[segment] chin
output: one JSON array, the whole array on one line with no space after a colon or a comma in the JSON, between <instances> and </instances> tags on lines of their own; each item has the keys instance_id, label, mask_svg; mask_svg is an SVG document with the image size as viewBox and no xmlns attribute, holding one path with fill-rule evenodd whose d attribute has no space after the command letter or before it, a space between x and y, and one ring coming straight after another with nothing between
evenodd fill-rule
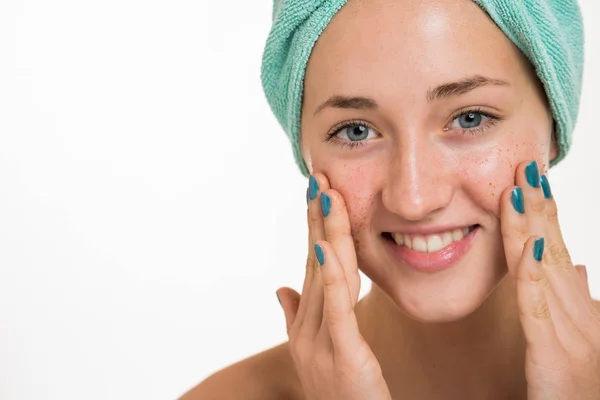
<instances>
[{"instance_id":1,"label":"chin","mask_svg":"<svg viewBox=\"0 0 600 400\"><path fill-rule=\"evenodd\" d=\"M491 280L480 281L463 279L463 282L450 283L441 290L412 288L408 289L399 284L394 287L382 288L399 309L410 319L423 323L445 323L457 321L464 319L478 310L484 303L494 290L498 283Z\"/></svg>"}]
</instances>

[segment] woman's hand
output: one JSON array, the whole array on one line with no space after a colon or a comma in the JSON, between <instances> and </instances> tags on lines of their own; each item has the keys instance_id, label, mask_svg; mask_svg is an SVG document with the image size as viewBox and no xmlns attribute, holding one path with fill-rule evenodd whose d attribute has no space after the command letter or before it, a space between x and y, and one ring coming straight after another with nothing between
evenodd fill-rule
<instances>
[{"instance_id":1,"label":"woman's hand","mask_svg":"<svg viewBox=\"0 0 600 400\"><path fill-rule=\"evenodd\" d=\"M528 384L528 400L572 399L585 400L600 400L600 315L590 295L585 267L573 265L561 234L557 216L557 209L546 176L540 178L537 163L521 164L516 171L516 187L510 188L503 194L501 202L501 219L504 247L510 273L517 281L517 293L520 316L526 340L526 377Z\"/></svg>"},{"instance_id":2,"label":"woman's hand","mask_svg":"<svg viewBox=\"0 0 600 400\"><path fill-rule=\"evenodd\" d=\"M309 245L305 279L301 295L289 288L282 288L277 291L285 313L290 351L307 399L314 400L386 400L391 398L378 361L359 331L354 308L358 300L360 282L354 245L345 204L341 195L329 187L326 177L320 173L310 178L307 196L308 203Z\"/></svg>"}]
</instances>

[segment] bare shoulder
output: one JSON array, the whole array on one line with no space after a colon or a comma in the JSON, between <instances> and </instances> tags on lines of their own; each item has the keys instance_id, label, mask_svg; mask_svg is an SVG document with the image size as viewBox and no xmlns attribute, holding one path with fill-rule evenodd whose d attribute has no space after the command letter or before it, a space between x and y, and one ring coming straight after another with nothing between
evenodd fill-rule
<instances>
[{"instance_id":1,"label":"bare shoulder","mask_svg":"<svg viewBox=\"0 0 600 400\"><path fill-rule=\"evenodd\" d=\"M288 348L288 341L272 348L242 360L215 373L183 395L179 400L299 400L303 399L301 392L301 385L298 379Z\"/></svg>"}]
</instances>

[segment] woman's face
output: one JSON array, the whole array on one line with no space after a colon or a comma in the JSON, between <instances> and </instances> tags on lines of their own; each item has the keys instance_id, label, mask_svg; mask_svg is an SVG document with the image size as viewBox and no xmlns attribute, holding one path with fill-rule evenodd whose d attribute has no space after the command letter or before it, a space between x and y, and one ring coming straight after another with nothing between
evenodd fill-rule
<instances>
[{"instance_id":1,"label":"woman's face","mask_svg":"<svg viewBox=\"0 0 600 400\"><path fill-rule=\"evenodd\" d=\"M504 189L514 184L515 169L519 162L536 159L543 174L556 151L552 140L552 119L542 90L527 60L485 13L473 1L350 0L334 17L315 45L306 70L302 115L302 152L311 172L322 172L346 201L361 270L412 318L424 321L445 321L459 319L478 308L507 273L499 221L499 196ZM463 236L451 238L445 231L477 227L450 255L436 249ZM321 105L333 96L363 97L371 100L332 101L327 107ZM449 261L452 267L432 272L426 272L410 266L434 267ZM392 240L395 232L397 240L411 241L412 251L407 251Z\"/></svg>"}]
</instances>

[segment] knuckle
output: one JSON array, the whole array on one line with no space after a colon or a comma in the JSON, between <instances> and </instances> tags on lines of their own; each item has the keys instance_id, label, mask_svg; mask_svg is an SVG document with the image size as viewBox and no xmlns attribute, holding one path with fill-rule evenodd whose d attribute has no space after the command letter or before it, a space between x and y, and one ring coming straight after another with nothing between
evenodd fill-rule
<instances>
[{"instance_id":1,"label":"knuckle","mask_svg":"<svg viewBox=\"0 0 600 400\"><path fill-rule=\"evenodd\" d=\"M501 232L504 240L513 240L517 239L522 242L525 242L528 238L530 236L528 224L523 221L512 223L508 229L502 229Z\"/></svg>"},{"instance_id":2,"label":"knuckle","mask_svg":"<svg viewBox=\"0 0 600 400\"><path fill-rule=\"evenodd\" d=\"M307 273L312 273L312 271L313 271L317 261L316 259L316 255L311 251L309 251L309 253L307 257L306 267Z\"/></svg>"},{"instance_id":3,"label":"knuckle","mask_svg":"<svg viewBox=\"0 0 600 400\"><path fill-rule=\"evenodd\" d=\"M555 268L561 266L569 266L571 261L569 253L565 245L563 244L550 243L547 248L544 252L543 259L545 263L548 267Z\"/></svg>"},{"instance_id":4,"label":"knuckle","mask_svg":"<svg viewBox=\"0 0 600 400\"><path fill-rule=\"evenodd\" d=\"M340 279L338 279L336 275L332 274L322 274L321 276L323 287L324 285L324 290L329 290L334 289L339 283L340 285Z\"/></svg>"},{"instance_id":5,"label":"knuckle","mask_svg":"<svg viewBox=\"0 0 600 400\"><path fill-rule=\"evenodd\" d=\"M528 277L530 281L535 283L536 284L540 287L540 290L545 290L548 286L549 288L549 282L544 272L540 270L535 270L531 271L531 269L528 273Z\"/></svg>"},{"instance_id":6,"label":"knuckle","mask_svg":"<svg viewBox=\"0 0 600 400\"><path fill-rule=\"evenodd\" d=\"M538 301L533 305L529 311L529 315L535 319L542 321L547 320L551 318L550 309L548 303L545 301Z\"/></svg>"},{"instance_id":7,"label":"knuckle","mask_svg":"<svg viewBox=\"0 0 600 400\"><path fill-rule=\"evenodd\" d=\"M327 322L330 326L338 324L343 321L348 317L350 313L349 310L337 308L329 308L325 314L325 317Z\"/></svg>"},{"instance_id":8,"label":"knuckle","mask_svg":"<svg viewBox=\"0 0 600 400\"><path fill-rule=\"evenodd\" d=\"M558 211L555 203L553 202L549 202L551 203L546 204L545 210L546 214L547 217L550 222L558 222Z\"/></svg>"},{"instance_id":9,"label":"knuckle","mask_svg":"<svg viewBox=\"0 0 600 400\"><path fill-rule=\"evenodd\" d=\"M545 212L545 208L546 206L544 201L540 199L535 199L537 200L532 201L530 207L531 212L532 212L537 215L543 215Z\"/></svg>"},{"instance_id":10,"label":"knuckle","mask_svg":"<svg viewBox=\"0 0 600 400\"><path fill-rule=\"evenodd\" d=\"M311 225L315 225L320 222L321 218L319 214L320 211L316 209L309 211L309 222Z\"/></svg>"}]
</instances>

